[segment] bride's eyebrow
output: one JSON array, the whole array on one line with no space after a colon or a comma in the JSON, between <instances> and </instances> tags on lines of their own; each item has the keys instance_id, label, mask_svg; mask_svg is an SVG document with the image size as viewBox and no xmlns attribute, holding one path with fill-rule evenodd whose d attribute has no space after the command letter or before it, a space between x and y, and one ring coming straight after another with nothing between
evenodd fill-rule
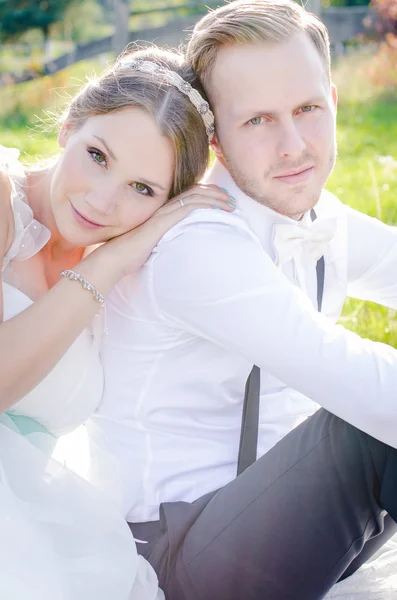
<instances>
[{"instance_id":1,"label":"bride's eyebrow","mask_svg":"<svg viewBox=\"0 0 397 600\"><path fill-rule=\"evenodd\" d=\"M156 187L161 190L161 191L166 192L166 188L161 185L158 183L152 182L143 177L144 178L139 179L138 181L145 184L146 185L148 185L152 187Z\"/></svg>"},{"instance_id":2,"label":"bride's eyebrow","mask_svg":"<svg viewBox=\"0 0 397 600\"><path fill-rule=\"evenodd\" d=\"M109 155L113 160L117 161L117 159L105 140L101 137L96 135L92 136L94 137L100 141L106 149Z\"/></svg>"}]
</instances>

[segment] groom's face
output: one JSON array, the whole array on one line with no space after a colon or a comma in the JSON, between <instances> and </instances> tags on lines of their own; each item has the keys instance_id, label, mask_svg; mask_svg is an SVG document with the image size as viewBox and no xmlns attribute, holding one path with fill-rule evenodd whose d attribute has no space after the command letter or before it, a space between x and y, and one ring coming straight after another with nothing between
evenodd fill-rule
<instances>
[{"instance_id":1,"label":"groom's face","mask_svg":"<svg viewBox=\"0 0 397 600\"><path fill-rule=\"evenodd\" d=\"M263 43L228 46L219 50L209 81L209 93L216 120L216 141L213 147L220 160L227 167L240 189L259 202L281 213L297 219L316 204L322 189L334 165L336 150L335 136L336 90L330 83L322 59L310 38L303 33L281 43Z\"/></svg>"}]
</instances>

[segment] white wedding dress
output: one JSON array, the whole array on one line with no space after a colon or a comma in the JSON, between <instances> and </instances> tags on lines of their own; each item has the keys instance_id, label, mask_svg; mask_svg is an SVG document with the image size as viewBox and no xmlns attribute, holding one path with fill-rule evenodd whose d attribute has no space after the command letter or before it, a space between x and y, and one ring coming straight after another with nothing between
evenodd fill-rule
<instances>
[{"instance_id":1,"label":"white wedding dress","mask_svg":"<svg viewBox=\"0 0 397 600\"><path fill-rule=\"evenodd\" d=\"M101 322L99 318L94 330L85 329L50 374L30 393L0 417L0 598L6 600L159 600L164 597L157 584L157 577L148 563L137 554L135 543L117 505L101 491L68 469L50 455L60 435L71 431L83 423L96 408L101 398L103 379L98 346L101 334ZM14 242L3 263L2 271L4 310L4 320L10 319L31 305L32 301L19 289L14 267L17 261L29 259L47 243L50 233L35 220L20 186L23 170L17 161L19 152L0 147L0 168L8 172L13 187L12 200L15 222Z\"/></svg>"}]
</instances>

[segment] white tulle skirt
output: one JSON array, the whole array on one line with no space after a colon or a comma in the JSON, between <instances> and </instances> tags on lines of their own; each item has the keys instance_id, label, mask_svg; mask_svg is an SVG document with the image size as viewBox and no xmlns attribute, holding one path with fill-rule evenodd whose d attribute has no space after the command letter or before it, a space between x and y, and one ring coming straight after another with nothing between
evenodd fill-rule
<instances>
[{"instance_id":1,"label":"white tulle skirt","mask_svg":"<svg viewBox=\"0 0 397 600\"><path fill-rule=\"evenodd\" d=\"M0 418L0 598L7 600L159 600L165 597L158 588L156 575L148 563L137 554L135 543L117 505L95 487L48 455L49 439L46 434L36 432L23 437L7 414Z\"/></svg>"},{"instance_id":2,"label":"white tulle skirt","mask_svg":"<svg viewBox=\"0 0 397 600\"><path fill-rule=\"evenodd\" d=\"M323 600L397 600L397 537L396 535L388 542L366 563L356 572L348 578L335 585Z\"/></svg>"}]
</instances>

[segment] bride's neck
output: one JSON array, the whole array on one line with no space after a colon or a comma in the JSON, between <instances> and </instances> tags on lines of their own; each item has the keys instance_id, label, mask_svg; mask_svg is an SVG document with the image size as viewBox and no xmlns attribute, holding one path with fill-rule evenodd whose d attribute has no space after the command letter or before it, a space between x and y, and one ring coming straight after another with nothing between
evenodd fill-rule
<instances>
[{"instance_id":1,"label":"bride's neck","mask_svg":"<svg viewBox=\"0 0 397 600\"><path fill-rule=\"evenodd\" d=\"M45 253L50 256L55 261L68 259L68 262L78 262L84 253L85 249L73 246L62 237L56 224L51 204L51 185L54 165L49 167L38 170L26 171L26 191L28 202L33 211L35 217L38 221L49 229L51 237L45 248Z\"/></svg>"}]
</instances>

